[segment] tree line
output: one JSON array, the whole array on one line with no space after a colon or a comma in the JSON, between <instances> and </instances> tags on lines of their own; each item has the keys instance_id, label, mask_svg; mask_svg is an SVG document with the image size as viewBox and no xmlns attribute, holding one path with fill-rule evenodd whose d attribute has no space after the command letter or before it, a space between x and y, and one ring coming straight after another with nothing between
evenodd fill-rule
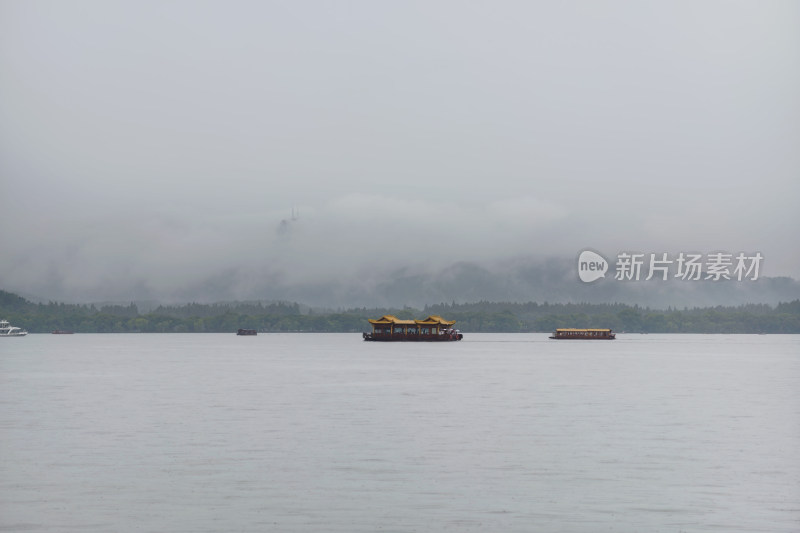
<instances>
[{"instance_id":1,"label":"tree line","mask_svg":"<svg viewBox=\"0 0 800 533\"><path fill-rule=\"evenodd\" d=\"M66 330L78 333L106 333L235 332L238 328L255 329L261 332L359 332L371 329L367 319L390 314L406 319L423 318L434 313L456 322L456 327L465 332L548 332L560 327L609 328L623 332L664 333L800 333L800 299L771 306L764 304L751 304L733 307L673 308L661 310L623 304L478 302L470 303L443 303L427 306L422 309L356 308L335 310L302 308L297 302L244 302L161 306L142 313L136 304L122 305L67 304L54 302L34 303L12 293L0 291L0 317L33 333L48 333L54 330Z\"/></svg>"}]
</instances>

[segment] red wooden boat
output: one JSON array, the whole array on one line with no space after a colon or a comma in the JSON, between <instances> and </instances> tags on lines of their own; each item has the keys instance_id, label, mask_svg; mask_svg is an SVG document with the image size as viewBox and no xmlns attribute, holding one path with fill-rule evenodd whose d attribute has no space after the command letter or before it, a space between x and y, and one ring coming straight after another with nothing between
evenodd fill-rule
<instances>
[{"instance_id":1,"label":"red wooden boat","mask_svg":"<svg viewBox=\"0 0 800 533\"><path fill-rule=\"evenodd\" d=\"M558 328L549 338L551 339L568 340L614 340L616 335L611 329L591 328L587 329L569 328Z\"/></svg>"}]
</instances>

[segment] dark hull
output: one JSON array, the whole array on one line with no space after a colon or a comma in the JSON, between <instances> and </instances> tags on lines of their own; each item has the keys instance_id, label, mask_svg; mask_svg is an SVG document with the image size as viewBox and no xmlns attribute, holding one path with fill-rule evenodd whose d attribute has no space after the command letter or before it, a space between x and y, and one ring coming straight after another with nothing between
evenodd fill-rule
<instances>
[{"instance_id":1,"label":"dark hull","mask_svg":"<svg viewBox=\"0 0 800 533\"><path fill-rule=\"evenodd\" d=\"M237 335L242 336L253 336L257 335L257 331L256 330L246 329L240 329L237 331Z\"/></svg>"},{"instance_id":2,"label":"dark hull","mask_svg":"<svg viewBox=\"0 0 800 533\"><path fill-rule=\"evenodd\" d=\"M463 334L460 333L451 335L374 335L370 333L363 333L363 338L365 341L382 342L451 342L463 340Z\"/></svg>"}]
</instances>

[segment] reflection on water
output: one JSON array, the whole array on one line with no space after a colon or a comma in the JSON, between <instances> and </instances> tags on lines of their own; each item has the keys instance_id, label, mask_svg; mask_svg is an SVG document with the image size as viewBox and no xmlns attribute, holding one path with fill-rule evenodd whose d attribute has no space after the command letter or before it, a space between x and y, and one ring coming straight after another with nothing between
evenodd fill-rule
<instances>
[{"instance_id":1,"label":"reflection on water","mask_svg":"<svg viewBox=\"0 0 800 533\"><path fill-rule=\"evenodd\" d=\"M283 531L287 532L538 531L739 531L800 531L800 336L622 335L615 342L550 341L545 334L467 334L461 343L411 344L364 343L357 334L157 335L37 335L2 341L0 351L0 531Z\"/></svg>"}]
</instances>

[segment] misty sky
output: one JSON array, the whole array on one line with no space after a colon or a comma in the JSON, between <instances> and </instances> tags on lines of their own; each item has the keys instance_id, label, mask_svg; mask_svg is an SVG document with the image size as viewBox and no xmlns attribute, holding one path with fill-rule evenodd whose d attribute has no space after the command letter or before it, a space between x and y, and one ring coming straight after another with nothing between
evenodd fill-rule
<instances>
[{"instance_id":1,"label":"misty sky","mask_svg":"<svg viewBox=\"0 0 800 533\"><path fill-rule=\"evenodd\" d=\"M604 252L761 251L763 276L800 275L800 4L794 1L575 2L527 1L212 1L0 0L0 288L48 298L75 301L152 297L195 286L201 299L204 280L232 277L231 298L247 299L249 286L353 278L406 265L437 268L458 261L494 261L518 257L573 257L587 246Z\"/></svg>"}]
</instances>

